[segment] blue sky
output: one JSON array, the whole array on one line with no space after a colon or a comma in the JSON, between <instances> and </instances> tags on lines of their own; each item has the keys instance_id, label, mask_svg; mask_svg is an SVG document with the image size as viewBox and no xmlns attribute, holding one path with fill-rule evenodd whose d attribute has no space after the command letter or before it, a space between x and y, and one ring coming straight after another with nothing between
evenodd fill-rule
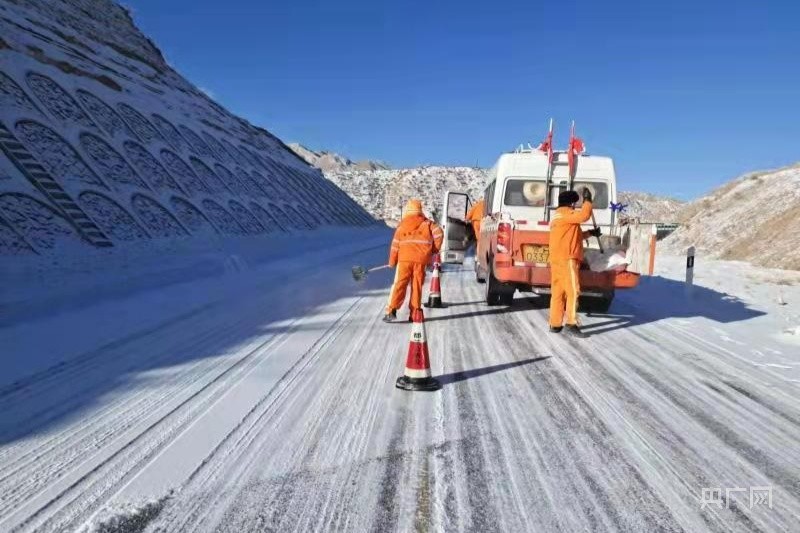
<instances>
[{"instance_id":1,"label":"blue sky","mask_svg":"<svg viewBox=\"0 0 800 533\"><path fill-rule=\"evenodd\" d=\"M397 167L425 164L491 165L501 151L543 138L548 117L556 118L557 148L565 146L569 121L575 119L590 152L615 157L621 188L692 198L746 171L779 166L800 160L800 4L792 1L678 0L659 2L634 1L482 2L417 1L384 3L371 0L310 1L304 0L125 0L139 26L156 41L172 65L230 109L288 141L339 152L355 159L381 159Z\"/></svg>"}]
</instances>

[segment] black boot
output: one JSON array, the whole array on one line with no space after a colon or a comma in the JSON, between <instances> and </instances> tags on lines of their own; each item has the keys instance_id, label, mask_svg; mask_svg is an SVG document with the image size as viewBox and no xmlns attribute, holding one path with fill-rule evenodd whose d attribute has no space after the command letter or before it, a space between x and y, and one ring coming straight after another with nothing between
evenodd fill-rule
<instances>
[{"instance_id":1,"label":"black boot","mask_svg":"<svg viewBox=\"0 0 800 533\"><path fill-rule=\"evenodd\" d=\"M550 326L549 331L552 333L559 333L562 331L563 327L561 326Z\"/></svg>"},{"instance_id":2,"label":"black boot","mask_svg":"<svg viewBox=\"0 0 800 533\"><path fill-rule=\"evenodd\" d=\"M579 326L575 325L565 325L565 333L570 336L578 338L585 338L588 336L580 330Z\"/></svg>"},{"instance_id":3,"label":"black boot","mask_svg":"<svg viewBox=\"0 0 800 533\"><path fill-rule=\"evenodd\" d=\"M393 322L397 318L396 311L397 310L392 310L391 312L387 312L384 316L382 320L387 323Z\"/></svg>"}]
</instances>

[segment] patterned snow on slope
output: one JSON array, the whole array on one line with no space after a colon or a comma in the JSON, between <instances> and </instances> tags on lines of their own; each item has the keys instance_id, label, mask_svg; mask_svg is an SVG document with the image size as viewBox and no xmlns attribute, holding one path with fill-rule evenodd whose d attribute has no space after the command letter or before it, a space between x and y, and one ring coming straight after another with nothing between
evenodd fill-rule
<instances>
[{"instance_id":1,"label":"patterned snow on slope","mask_svg":"<svg viewBox=\"0 0 800 533\"><path fill-rule=\"evenodd\" d=\"M175 72L152 43L134 25L128 12L110 0L0 0L0 120L9 132L0 141L0 168L14 168L14 175L0 182L0 256L33 253L48 254L91 246L125 247L128 243L160 239L220 239L308 231L327 225L368 225L376 222L337 188L331 188L320 172L304 163L277 138L228 112Z\"/></svg>"},{"instance_id":2,"label":"patterned snow on slope","mask_svg":"<svg viewBox=\"0 0 800 533\"><path fill-rule=\"evenodd\" d=\"M162 237L169 237L182 236L186 235L186 231L182 228L173 215L164 207L154 200L141 194L133 195L131 204L134 212L140 220L142 220L151 235Z\"/></svg>"},{"instance_id":3,"label":"patterned snow on slope","mask_svg":"<svg viewBox=\"0 0 800 533\"><path fill-rule=\"evenodd\" d=\"M64 217L58 214L54 209L39 201L26 195L10 193L0 195L0 210L7 221L24 236L26 240L38 250L51 250L64 241L80 241L80 238ZM18 249L20 245L12 242L8 249L13 250Z\"/></svg>"}]
</instances>

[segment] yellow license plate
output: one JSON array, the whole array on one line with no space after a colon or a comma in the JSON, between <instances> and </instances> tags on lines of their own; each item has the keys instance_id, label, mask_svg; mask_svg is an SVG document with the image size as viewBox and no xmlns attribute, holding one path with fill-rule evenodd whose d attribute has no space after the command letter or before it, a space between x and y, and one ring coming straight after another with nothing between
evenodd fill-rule
<instances>
[{"instance_id":1,"label":"yellow license plate","mask_svg":"<svg viewBox=\"0 0 800 533\"><path fill-rule=\"evenodd\" d=\"M523 261L531 263L549 263L549 247L545 245L522 244Z\"/></svg>"}]
</instances>

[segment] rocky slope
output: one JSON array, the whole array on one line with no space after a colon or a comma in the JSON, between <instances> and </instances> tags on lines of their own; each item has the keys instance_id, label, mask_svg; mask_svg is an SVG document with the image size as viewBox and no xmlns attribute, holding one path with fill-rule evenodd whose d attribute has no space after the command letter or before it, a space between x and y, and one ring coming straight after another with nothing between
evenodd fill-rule
<instances>
[{"instance_id":1,"label":"rocky slope","mask_svg":"<svg viewBox=\"0 0 800 533\"><path fill-rule=\"evenodd\" d=\"M0 0L0 256L48 254L69 249L116 249L140 242L197 240L202 241L273 235L331 225L361 225L373 222L364 210L268 131L252 125L221 107L167 64L158 48L136 28L127 10L110 0Z\"/></svg>"},{"instance_id":2,"label":"rocky slope","mask_svg":"<svg viewBox=\"0 0 800 533\"><path fill-rule=\"evenodd\" d=\"M670 223L678 221L680 211L685 207L686 203L677 199L639 192L620 192L618 195L618 201L627 205L624 212L630 217L639 219L642 222L647 222Z\"/></svg>"},{"instance_id":3,"label":"rocky slope","mask_svg":"<svg viewBox=\"0 0 800 533\"><path fill-rule=\"evenodd\" d=\"M679 214L681 227L664 242L670 250L682 252L689 246L694 245L700 254L725 259L742 260L765 266L789 269L800 269L800 164L776 170L751 173L734 180L686 206Z\"/></svg>"}]
</instances>

